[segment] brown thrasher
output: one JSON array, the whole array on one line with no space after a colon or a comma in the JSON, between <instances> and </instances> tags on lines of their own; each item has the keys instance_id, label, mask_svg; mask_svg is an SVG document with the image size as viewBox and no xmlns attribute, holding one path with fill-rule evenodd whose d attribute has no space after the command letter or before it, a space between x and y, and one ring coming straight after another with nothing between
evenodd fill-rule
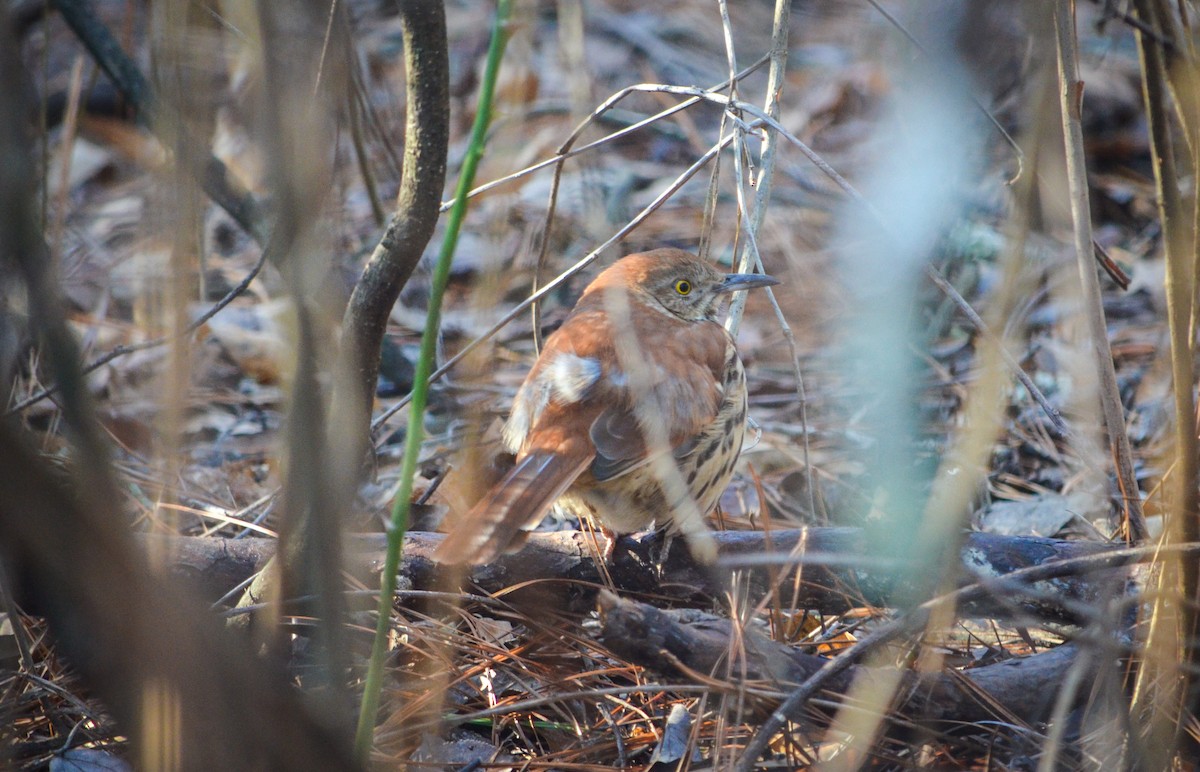
<instances>
[{"instance_id":1,"label":"brown thrasher","mask_svg":"<svg viewBox=\"0 0 1200 772\"><path fill-rule=\"evenodd\" d=\"M626 256L601 273L586 289L565 322L551 336L517 394L502 437L517 459L514 467L462 519L439 547L437 558L451 562L487 563L540 521L555 500L572 515L590 515L612 533L631 533L655 523L685 537L695 558L711 562L716 550L704 521L731 479L744 437L747 405L745 374L732 337L715 319L723 296L735 291L776 284L772 277L756 274L723 274L687 251L667 248Z\"/></svg>"}]
</instances>

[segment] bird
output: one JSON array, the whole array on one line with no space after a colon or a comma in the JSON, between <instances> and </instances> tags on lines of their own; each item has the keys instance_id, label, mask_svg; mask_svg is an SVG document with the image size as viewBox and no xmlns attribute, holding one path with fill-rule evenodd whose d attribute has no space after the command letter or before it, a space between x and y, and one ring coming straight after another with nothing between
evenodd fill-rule
<instances>
[{"instance_id":1,"label":"bird","mask_svg":"<svg viewBox=\"0 0 1200 772\"><path fill-rule=\"evenodd\" d=\"M671 247L627 255L606 268L588 285L560 327L550 335L519 390L502 433L504 444L515 457L515 465L459 520L439 546L435 556L442 562L481 565L524 541L522 532L535 528L555 502L570 515L591 517L609 534L609 553L617 535L638 532L656 524L671 536L682 535L695 559L711 564L717 550L703 518L714 509L731 478L744 440L747 412L745 372L732 335L717 321L723 299L735 292L779 283L766 274L722 272L688 251Z\"/></svg>"}]
</instances>

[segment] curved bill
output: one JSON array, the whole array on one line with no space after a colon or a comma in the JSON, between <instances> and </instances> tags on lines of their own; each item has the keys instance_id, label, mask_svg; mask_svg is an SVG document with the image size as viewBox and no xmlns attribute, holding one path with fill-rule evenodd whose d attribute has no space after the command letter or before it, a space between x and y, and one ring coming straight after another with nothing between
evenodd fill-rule
<instances>
[{"instance_id":1,"label":"curved bill","mask_svg":"<svg viewBox=\"0 0 1200 772\"><path fill-rule=\"evenodd\" d=\"M720 292L732 292L780 284L779 280L771 276L763 274L727 274L718 290Z\"/></svg>"}]
</instances>

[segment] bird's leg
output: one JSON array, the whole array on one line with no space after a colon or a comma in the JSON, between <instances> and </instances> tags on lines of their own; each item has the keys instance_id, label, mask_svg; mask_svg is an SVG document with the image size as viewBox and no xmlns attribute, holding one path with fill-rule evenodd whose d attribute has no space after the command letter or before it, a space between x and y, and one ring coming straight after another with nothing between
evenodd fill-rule
<instances>
[{"instance_id":1,"label":"bird's leg","mask_svg":"<svg viewBox=\"0 0 1200 772\"><path fill-rule=\"evenodd\" d=\"M601 562L606 565L611 563L617 542L621 536L596 519L599 531L604 540L604 546L600 553Z\"/></svg>"},{"instance_id":2,"label":"bird's leg","mask_svg":"<svg viewBox=\"0 0 1200 772\"><path fill-rule=\"evenodd\" d=\"M605 582L610 588L614 586L608 571L608 567L611 563L614 551L619 535L604 524L604 523L593 509L585 516L579 516L580 526L590 534L592 545L595 549L595 553L599 570Z\"/></svg>"},{"instance_id":3,"label":"bird's leg","mask_svg":"<svg viewBox=\"0 0 1200 772\"><path fill-rule=\"evenodd\" d=\"M592 526L591 531L593 543L597 550L597 566L602 579L609 590L615 591L615 585L609 570L617 540L619 538L618 534L606 526L596 517L591 517L587 520ZM604 546L600 547L597 538L597 531L604 542Z\"/></svg>"},{"instance_id":4,"label":"bird's leg","mask_svg":"<svg viewBox=\"0 0 1200 772\"><path fill-rule=\"evenodd\" d=\"M654 543L650 545L648 553L657 578L661 582L665 574L665 567L676 535L666 527L661 527L652 532Z\"/></svg>"}]
</instances>

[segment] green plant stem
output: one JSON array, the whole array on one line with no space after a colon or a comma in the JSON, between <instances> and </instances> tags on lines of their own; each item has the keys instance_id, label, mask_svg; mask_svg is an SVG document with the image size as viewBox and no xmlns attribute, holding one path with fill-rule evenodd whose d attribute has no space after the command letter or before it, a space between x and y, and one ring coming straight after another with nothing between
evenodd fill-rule
<instances>
[{"instance_id":1,"label":"green plant stem","mask_svg":"<svg viewBox=\"0 0 1200 772\"><path fill-rule=\"evenodd\" d=\"M423 437L423 418L433 366L442 302L459 233L467 210L468 196L486 140L499 67L507 40L506 26L511 7L511 0L498 0L475 121L455 193L454 203L448 215L447 226L434 271L427 318L417 363L398 491L395 498L388 533L387 551L382 575L377 624L361 705L355 741L356 757L365 765L371 748L382 683L383 663L401 551L407 528L414 477Z\"/></svg>"}]
</instances>

